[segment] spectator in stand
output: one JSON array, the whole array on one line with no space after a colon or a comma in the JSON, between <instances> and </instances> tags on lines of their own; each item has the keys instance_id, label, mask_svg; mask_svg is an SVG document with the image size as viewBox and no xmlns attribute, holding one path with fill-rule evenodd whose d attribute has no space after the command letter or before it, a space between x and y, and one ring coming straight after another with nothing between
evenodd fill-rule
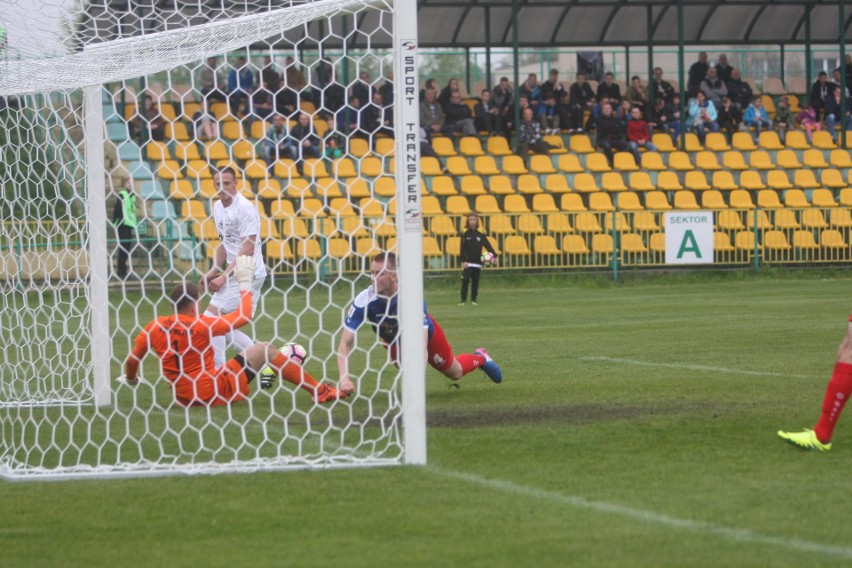
<instances>
[{"instance_id":1,"label":"spectator in stand","mask_svg":"<svg viewBox=\"0 0 852 568\"><path fill-rule=\"evenodd\" d=\"M612 72L605 72L604 81L599 84L597 91L597 99L601 101L604 97L608 98L613 105L619 104L622 97L619 85L614 82L614 76Z\"/></svg>"},{"instance_id":2,"label":"spectator in stand","mask_svg":"<svg viewBox=\"0 0 852 568\"><path fill-rule=\"evenodd\" d=\"M836 87L836 85L828 80L828 74L824 71L820 71L816 82L812 85L810 100L810 105L817 114L817 120L819 120L820 114L825 108L825 103L833 96L833 92Z\"/></svg>"},{"instance_id":3,"label":"spectator in stand","mask_svg":"<svg viewBox=\"0 0 852 568\"><path fill-rule=\"evenodd\" d=\"M348 105L342 106L335 114L335 119L337 130L345 135L355 135L360 132L359 127L361 123L360 113L361 107L361 102L356 96L350 96ZM364 137L362 134L358 137Z\"/></svg>"},{"instance_id":4,"label":"spectator in stand","mask_svg":"<svg viewBox=\"0 0 852 568\"><path fill-rule=\"evenodd\" d=\"M717 73L718 78L725 83L730 79L733 68L728 62L727 55L723 53L719 55L718 60L715 66Z\"/></svg>"},{"instance_id":5,"label":"spectator in stand","mask_svg":"<svg viewBox=\"0 0 852 568\"><path fill-rule=\"evenodd\" d=\"M648 111L647 119L649 127L652 131L670 134L670 126L671 114L670 105L666 103L665 99L661 97L654 100L654 106Z\"/></svg>"},{"instance_id":6,"label":"spectator in stand","mask_svg":"<svg viewBox=\"0 0 852 568\"><path fill-rule=\"evenodd\" d=\"M539 109L536 117L540 123L545 135L556 135L560 133L560 118L556 108L556 101L554 92L548 92L544 97L543 103L539 105Z\"/></svg>"},{"instance_id":7,"label":"spectator in stand","mask_svg":"<svg viewBox=\"0 0 852 568\"><path fill-rule=\"evenodd\" d=\"M285 75L284 77L288 86L296 92L299 93L306 87L307 83L301 65L295 61L292 56L287 56L285 63Z\"/></svg>"},{"instance_id":8,"label":"spectator in stand","mask_svg":"<svg viewBox=\"0 0 852 568\"><path fill-rule=\"evenodd\" d=\"M541 86L537 80L537 75L534 73L530 73L526 81L521 86L519 90L520 96L526 96L530 107L536 112L540 103L543 92Z\"/></svg>"},{"instance_id":9,"label":"spectator in stand","mask_svg":"<svg viewBox=\"0 0 852 568\"><path fill-rule=\"evenodd\" d=\"M590 115L586 125L586 130L591 132L596 129L597 123L601 116L603 107L606 104L613 105L608 97L602 97L599 102L592 107ZM616 114L613 110L614 117Z\"/></svg>"},{"instance_id":10,"label":"spectator in stand","mask_svg":"<svg viewBox=\"0 0 852 568\"><path fill-rule=\"evenodd\" d=\"M847 96L852 95L852 55L846 54L844 58L845 64L846 82L847 92Z\"/></svg>"},{"instance_id":11,"label":"spectator in stand","mask_svg":"<svg viewBox=\"0 0 852 568\"><path fill-rule=\"evenodd\" d=\"M300 97L297 91L290 87L289 83L286 82L281 85L275 95L275 107L277 112L281 112L289 119L296 119L299 109Z\"/></svg>"},{"instance_id":12,"label":"spectator in stand","mask_svg":"<svg viewBox=\"0 0 852 568\"><path fill-rule=\"evenodd\" d=\"M635 106L630 109L631 116L631 120L627 122L626 129L626 133L627 139L636 160L637 165L641 162L639 149L643 148L647 151L656 152L658 149L656 145L651 142L651 132L648 124L643 118L641 109Z\"/></svg>"},{"instance_id":13,"label":"spectator in stand","mask_svg":"<svg viewBox=\"0 0 852 568\"><path fill-rule=\"evenodd\" d=\"M663 69L657 66L653 71L653 77L650 83L650 89L648 89L654 93L654 99L663 99L668 104L672 102L675 91L671 84L663 79Z\"/></svg>"},{"instance_id":14,"label":"spectator in stand","mask_svg":"<svg viewBox=\"0 0 852 568\"><path fill-rule=\"evenodd\" d=\"M716 106L720 105L723 97L728 96L728 90L724 81L718 77L717 71L715 67L709 67L707 75L700 87L701 91L705 94L706 98Z\"/></svg>"},{"instance_id":15,"label":"spectator in stand","mask_svg":"<svg viewBox=\"0 0 852 568\"><path fill-rule=\"evenodd\" d=\"M323 141L325 158L329 160L335 160L342 157L346 148L346 138L337 130L337 126L333 117L329 116L327 119L327 130Z\"/></svg>"},{"instance_id":16,"label":"spectator in stand","mask_svg":"<svg viewBox=\"0 0 852 568\"><path fill-rule=\"evenodd\" d=\"M731 77L726 83L728 94L734 106L740 111L749 106L753 97L753 92L751 86L746 82L741 79L741 71L734 67L731 71Z\"/></svg>"},{"instance_id":17,"label":"spectator in stand","mask_svg":"<svg viewBox=\"0 0 852 568\"><path fill-rule=\"evenodd\" d=\"M380 94L381 92L383 104L387 107L392 107L394 100L394 86L393 84L394 76L392 71L388 71L383 84L379 89Z\"/></svg>"},{"instance_id":18,"label":"spectator in stand","mask_svg":"<svg viewBox=\"0 0 852 568\"><path fill-rule=\"evenodd\" d=\"M271 56L264 56L264 66L258 71L256 84L261 85L265 83L269 91L276 93L279 89L281 80L281 76L278 71L273 61Z\"/></svg>"},{"instance_id":19,"label":"spectator in stand","mask_svg":"<svg viewBox=\"0 0 852 568\"><path fill-rule=\"evenodd\" d=\"M650 99L648 89L641 84L641 79L637 76L633 76L631 79L631 85L627 89L625 98L631 105L631 107L639 107L643 114L646 112Z\"/></svg>"},{"instance_id":20,"label":"spectator in stand","mask_svg":"<svg viewBox=\"0 0 852 568\"><path fill-rule=\"evenodd\" d=\"M475 118L475 126L478 131L487 131L489 136L497 136L503 131L501 111L491 100L491 93L487 88L481 90L480 97L480 101L474 106Z\"/></svg>"},{"instance_id":21,"label":"spectator in stand","mask_svg":"<svg viewBox=\"0 0 852 568\"><path fill-rule=\"evenodd\" d=\"M555 100L559 100L564 91L564 87L558 79L559 71L553 68L550 72L549 79L542 86L542 97L546 97L547 93L553 93L555 97Z\"/></svg>"},{"instance_id":22,"label":"spectator in stand","mask_svg":"<svg viewBox=\"0 0 852 568\"><path fill-rule=\"evenodd\" d=\"M570 103L570 95L568 90L562 90L559 95L559 98L556 103L556 111L559 116L561 130L569 128L572 123L572 109Z\"/></svg>"},{"instance_id":23,"label":"spectator in stand","mask_svg":"<svg viewBox=\"0 0 852 568\"><path fill-rule=\"evenodd\" d=\"M688 73L688 80L687 87L689 96L693 98L700 89L701 84L704 80L710 67L707 61L708 56L706 52L703 51L698 54L698 60L690 66Z\"/></svg>"},{"instance_id":24,"label":"spectator in stand","mask_svg":"<svg viewBox=\"0 0 852 568\"><path fill-rule=\"evenodd\" d=\"M833 82L835 86L835 90L838 90L840 85L843 84L841 74L841 70L839 67L834 70L833 75L834 80ZM847 98L851 95L848 89L844 84L844 91Z\"/></svg>"},{"instance_id":25,"label":"spectator in stand","mask_svg":"<svg viewBox=\"0 0 852 568\"><path fill-rule=\"evenodd\" d=\"M620 105L618 106L617 115L622 121L626 125L628 121L632 120L631 110L633 106L626 100L622 100Z\"/></svg>"},{"instance_id":26,"label":"spectator in stand","mask_svg":"<svg viewBox=\"0 0 852 568\"><path fill-rule=\"evenodd\" d=\"M299 116L297 124L293 126L290 132L291 146L290 144L291 157L295 160L297 169L303 175L303 160L306 158L320 158L320 141L312 125L311 116L306 113L302 112Z\"/></svg>"},{"instance_id":27,"label":"spectator in stand","mask_svg":"<svg viewBox=\"0 0 852 568\"><path fill-rule=\"evenodd\" d=\"M704 144L707 132L718 132L719 126L716 121L717 117L717 112L714 104L708 100L702 91L698 91L695 98L689 101L689 108L687 122L687 128L695 130L701 144Z\"/></svg>"},{"instance_id":28,"label":"spectator in stand","mask_svg":"<svg viewBox=\"0 0 852 568\"><path fill-rule=\"evenodd\" d=\"M284 117L280 114L273 115L273 123L266 132L264 143L264 155L270 171L272 171L275 162L281 158L291 158L293 154L291 141L289 137Z\"/></svg>"},{"instance_id":29,"label":"spectator in stand","mask_svg":"<svg viewBox=\"0 0 852 568\"><path fill-rule=\"evenodd\" d=\"M739 130L742 121L740 111L733 103L730 97L723 97L721 105L717 108L717 122L719 125L719 130L726 133L728 141L731 142L734 133Z\"/></svg>"},{"instance_id":30,"label":"spectator in stand","mask_svg":"<svg viewBox=\"0 0 852 568\"><path fill-rule=\"evenodd\" d=\"M441 133L444 126L445 118L444 112L441 106L436 99L436 91L431 89L426 91L424 100L420 106L420 122L422 138L429 142L433 135Z\"/></svg>"},{"instance_id":31,"label":"spectator in stand","mask_svg":"<svg viewBox=\"0 0 852 568\"><path fill-rule=\"evenodd\" d=\"M424 84L423 88L420 89L419 99L421 103L425 100L425 94L427 90L431 90L438 91L438 86L437 81L433 78L429 78Z\"/></svg>"},{"instance_id":32,"label":"spectator in stand","mask_svg":"<svg viewBox=\"0 0 852 568\"><path fill-rule=\"evenodd\" d=\"M596 99L591 87L586 81L584 73L580 72L576 76L576 81L569 87L569 103L571 110L571 121L568 126L570 134L579 133L583 133L583 121L586 109L591 110L595 105Z\"/></svg>"},{"instance_id":33,"label":"spectator in stand","mask_svg":"<svg viewBox=\"0 0 852 568\"><path fill-rule=\"evenodd\" d=\"M500 111L501 119L507 138L510 131L513 127L514 119L514 93L507 77L501 77L499 83L492 89L491 98L493 103Z\"/></svg>"},{"instance_id":34,"label":"spectator in stand","mask_svg":"<svg viewBox=\"0 0 852 568\"><path fill-rule=\"evenodd\" d=\"M319 109L323 106L323 92L330 83L334 73L332 64L328 61L324 60L320 60L313 70L310 75L311 98Z\"/></svg>"},{"instance_id":35,"label":"spectator in stand","mask_svg":"<svg viewBox=\"0 0 852 568\"><path fill-rule=\"evenodd\" d=\"M447 112L450 102L451 96L454 91L459 91L459 84L457 78L451 78L440 93L437 99L445 113Z\"/></svg>"},{"instance_id":36,"label":"spectator in stand","mask_svg":"<svg viewBox=\"0 0 852 568\"><path fill-rule=\"evenodd\" d=\"M786 142L786 135L791 125L795 124L795 118L790 110L789 103L787 96L781 96L776 106L776 112L773 121L773 125L778 134L780 140L782 144Z\"/></svg>"},{"instance_id":37,"label":"spectator in stand","mask_svg":"<svg viewBox=\"0 0 852 568\"><path fill-rule=\"evenodd\" d=\"M381 134L392 138L394 135L391 109L383 104L382 96L379 91L374 91L372 102L364 106L361 110L361 126L362 130L372 135Z\"/></svg>"},{"instance_id":38,"label":"spectator in stand","mask_svg":"<svg viewBox=\"0 0 852 568\"><path fill-rule=\"evenodd\" d=\"M250 96L254 88L254 75L248 65L245 57L242 56L237 59L236 67L231 69L228 76L228 99L231 115L237 118L240 105L243 104L247 114L249 111L249 104Z\"/></svg>"},{"instance_id":39,"label":"spectator in stand","mask_svg":"<svg viewBox=\"0 0 852 568\"><path fill-rule=\"evenodd\" d=\"M613 166L614 150L627 152L632 150L626 139L624 123L614 114L611 103L607 101L601 105L601 115L597 121L596 134L596 145L603 150L610 164Z\"/></svg>"},{"instance_id":40,"label":"spectator in stand","mask_svg":"<svg viewBox=\"0 0 852 568\"><path fill-rule=\"evenodd\" d=\"M334 114L345 104L346 92L345 88L336 81L336 76L332 67L326 70L326 85L320 90L315 93L315 100L322 114L326 116Z\"/></svg>"},{"instance_id":41,"label":"spectator in stand","mask_svg":"<svg viewBox=\"0 0 852 568\"><path fill-rule=\"evenodd\" d=\"M547 154L549 150L554 147L543 140L542 132L540 123L534 120L534 112L532 107L526 107L522 113L522 119L519 131L519 146L518 153L522 159L526 162L530 151L540 154Z\"/></svg>"},{"instance_id":42,"label":"spectator in stand","mask_svg":"<svg viewBox=\"0 0 852 568\"><path fill-rule=\"evenodd\" d=\"M373 89L370 80L369 73L365 72L360 73L358 81L355 82L350 89L350 95L357 97L360 102L364 105L368 104L372 99L372 93Z\"/></svg>"},{"instance_id":43,"label":"spectator in stand","mask_svg":"<svg viewBox=\"0 0 852 568\"><path fill-rule=\"evenodd\" d=\"M796 122L801 128L805 130L809 142L812 142L812 132L821 130L821 124L819 120L817 111L812 104L801 111L796 118Z\"/></svg>"},{"instance_id":44,"label":"spectator in stand","mask_svg":"<svg viewBox=\"0 0 852 568\"><path fill-rule=\"evenodd\" d=\"M163 141L165 137L165 122L161 114L158 103L154 101L151 95L146 94L144 98L144 108L141 114L137 109L137 117L131 122L130 131L132 137L139 136L143 143L147 142L151 140L158 141Z\"/></svg>"},{"instance_id":45,"label":"spectator in stand","mask_svg":"<svg viewBox=\"0 0 852 568\"><path fill-rule=\"evenodd\" d=\"M852 112L852 101L847 96L846 103L845 121L840 119L843 115L842 109L841 90L838 88L833 91L833 96L826 104L825 115L826 129L837 143L837 136L835 136L835 128L839 123L842 130L848 130L852 129L852 118L849 117Z\"/></svg>"},{"instance_id":46,"label":"spectator in stand","mask_svg":"<svg viewBox=\"0 0 852 568\"><path fill-rule=\"evenodd\" d=\"M445 109L445 119L443 131L446 135L450 136L454 133L460 132L466 136L475 136L477 132L475 127L470 108L462 101L460 92L457 90L451 93L449 102Z\"/></svg>"},{"instance_id":47,"label":"spectator in stand","mask_svg":"<svg viewBox=\"0 0 852 568\"><path fill-rule=\"evenodd\" d=\"M228 100L224 90L226 83L217 67L217 57L208 57L204 66L199 75L199 84L202 100L208 102L212 101L225 102Z\"/></svg>"},{"instance_id":48,"label":"spectator in stand","mask_svg":"<svg viewBox=\"0 0 852 568\"><path fill-rule=\"evenodd\" d=\"M270 116L276 112L275 105L275 96L268 87L267 83L263 82L261 87L255 90L250 99L250 109L246 116L246 125L249 127L255 120L265 120Z\"/></svg>"},{"instance_id":49,"label":"spectator in stand","mask_svg":"<svg viewBox=\"0 0 852 568\"><path fill-rule=\"evenodd\" d=\"M746 127L755 129L755 137L757 138L763 130L767 130L771 129L772 125L767 112L762 103L762 97L759 95L754 97L752 103L745 111L743 117L743 123Z\"/></svg>"},{"instance_id":50,"label":"spectator in stand","mask_svg":"<svg viewBox=\"0 0 852 568\"><path fill-rule=\"evenodd\" d=\"M671 110L671 117L672 115L670 135L672 133L673 141L676 144L680 135L683 131L685 126L684 121L681 116L681 99L679 93L675 93L670 106Z\"/></svg>"},{"instance_id":51,"label":"spectator in stand","mask_svg":"<svg viewBox=\"0 0 852 568\"><path fill-rule=\"evenodd\" d=\"M202 98L200 109L193 115L193 123L195 130L195 137L199 140L205 141L208 140L214 140L218 138L218 122L209 110L208 101Z\"/></svg>"}]
</instances>

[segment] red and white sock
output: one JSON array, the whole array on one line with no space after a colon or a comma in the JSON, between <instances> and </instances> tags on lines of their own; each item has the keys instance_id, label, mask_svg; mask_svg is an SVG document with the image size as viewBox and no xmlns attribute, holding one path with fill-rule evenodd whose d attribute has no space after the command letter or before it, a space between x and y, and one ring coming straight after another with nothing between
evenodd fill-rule
<instances>
[{"instance_id":1,"label":"red and white sock","mask_svg":"<svg viewBox=\"0 0 852 568\"><path fill-rule=\"evenodd\" d=\"M852 364L839 362L835 366L833 374L827 386L820 418L814 429L816 436L824 444L831 440L834 428L852 391Z\"/></svg>"},{"instance_id":2,"label":"red and white sock","mask_svg":"<svg viewBox=\"0 0 852 568\"><path fill-rule=\"evenodd\" d=\"M485 357L479 354L468 354L460 354L456 356L456 360L462 365L462 375L465 375L482 366L486 362Z\"/></svg>"}]
</instances>

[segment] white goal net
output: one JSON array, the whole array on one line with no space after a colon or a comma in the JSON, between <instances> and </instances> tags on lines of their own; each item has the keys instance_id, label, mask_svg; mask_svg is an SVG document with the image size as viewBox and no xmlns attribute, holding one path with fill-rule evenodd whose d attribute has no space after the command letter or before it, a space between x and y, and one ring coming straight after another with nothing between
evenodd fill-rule
<instances>
[{"instance_id":1,"label":"white goal net","mask_svg":"<svg viewBox=\"0 0 852 568\"><path fill-rule=\"evenodd\" d=\"M0 478L21 479L205 473L425 463L425 424L422 344L422 286L415 2L356 0L145 2L11 0L0 4L0 23L6 36L0 47L0 423ZM357 293L369 285L370 260L382 251L400 254L400 327L405 357L400 371L367 328L359 332L349 367L358 389L355 395L319 405L306 391L280 379L266 390L253 380L246 400L225 406L181 406L152 351L142 362L138 386L116 382L139 332L154 318L175 313L168 294L180 282L198 282L211 266L220 235L212 214L217 195L213 174L226 168L235 170L237 190L256 207L260 221L260 243L268 272L253 321L243 330L255 341L302 344L308 353L303 369L325 385L338 384L338 349L344 319ZM136 197L136 221L130 213L128 192ZM202 311L211 299L206 293L199 304Z\"/></svg>"}]
</instances>

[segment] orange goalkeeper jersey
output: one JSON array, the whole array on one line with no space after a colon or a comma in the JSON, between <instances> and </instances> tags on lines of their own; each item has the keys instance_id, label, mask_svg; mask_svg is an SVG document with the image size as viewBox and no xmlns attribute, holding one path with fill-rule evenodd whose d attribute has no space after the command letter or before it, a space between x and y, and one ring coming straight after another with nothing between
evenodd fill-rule
<instances>
[{"instance_id":1,"label":"orange goalkeeper jersey","mask_svg":"<svg viewBox=\"0 0 852 568\"><path fill-rule=\"evenodd\" d=\"M252 297L250 291L242 291L240 308L222 316L201 316L195 317L178 314L159 317L149 323L137 337L132 352L126 363L125 374L130 379L136 378L139 364L149 350L154 351L160 360L163 375L172 383L176 397L185 400L207 401L215 396L215 375L217 371L214 360L214 351L211 344L212 337L222 335L251 321Z\"/></svg>"}]
</instances>

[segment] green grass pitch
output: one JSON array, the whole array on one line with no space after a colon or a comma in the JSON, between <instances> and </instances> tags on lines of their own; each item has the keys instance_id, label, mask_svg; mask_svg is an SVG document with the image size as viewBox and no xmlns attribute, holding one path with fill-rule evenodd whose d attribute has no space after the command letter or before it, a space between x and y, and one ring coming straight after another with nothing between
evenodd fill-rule
<instances>
[{"instance_id":1,"label":"green grass pitch","mask_svg":"<svg viewBox=\"0 0 852 568\"><path fill-rule=\"evenodd\" d=\"M776 430L813 426L851 306L852 276L835 272L782 275L661 276L612 285L597 279L566 280L484 276L479 306L459 307L454 282L428 282L426 298L457 352L486 345L504 369L505 383L493 386L480 372L463 378L458 389L431 369L427 374L429 466L51 483L0 483L0 566L364 566L512 566L756 566L850 566L851 561L849 473L852 469L852 417L842 418L829 454L804 453L777 440Z\"/></svg>"}]
</instances>

